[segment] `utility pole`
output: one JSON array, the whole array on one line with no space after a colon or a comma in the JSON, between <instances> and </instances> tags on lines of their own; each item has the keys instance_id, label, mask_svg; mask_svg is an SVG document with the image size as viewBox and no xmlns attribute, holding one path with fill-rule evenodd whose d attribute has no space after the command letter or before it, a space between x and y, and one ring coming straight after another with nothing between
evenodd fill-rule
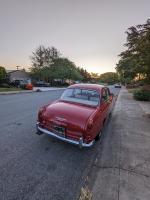
<instances>
[{"instance_id":1,"label":"utility pole","mask_svg":"<svg viewBox=\"0 0 150 200\"><path fill-rule=\"evenodd\" d=\"M16 66L17 70L19 70L20 66Z\"/></svg>"}]
</instances>

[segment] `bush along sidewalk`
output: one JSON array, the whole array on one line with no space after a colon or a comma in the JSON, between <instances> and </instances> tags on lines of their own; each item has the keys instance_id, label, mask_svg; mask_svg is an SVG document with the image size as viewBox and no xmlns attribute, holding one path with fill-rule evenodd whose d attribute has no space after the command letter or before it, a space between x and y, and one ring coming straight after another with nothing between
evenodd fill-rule
<instances>
[{"instance_id":1,"label":"bush along sidewalk","mask_svg":"<svg viewBox=\"0 0 150 200\"><path fill-rule=\"evenodd\" d=\"M141 101L150 101L150 90L141 89L139 90L135 90L133 93L134 100L135 99Z\"/></svg>"}]
</instances>

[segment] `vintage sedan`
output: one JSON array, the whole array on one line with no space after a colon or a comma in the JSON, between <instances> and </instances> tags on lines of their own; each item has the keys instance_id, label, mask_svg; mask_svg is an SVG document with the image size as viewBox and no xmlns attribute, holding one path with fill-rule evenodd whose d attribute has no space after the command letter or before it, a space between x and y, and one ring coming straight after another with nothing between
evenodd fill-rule
<instances>
[{"instance_id":1,"label":"vintage sedan","mask_svg":"<svg viewBox=\"0 0 150 200\"><path fill-rule=\"evenodd\" d=\"M95 141L100 138L102 129L107 117L111 114L114 102L114 98L107 87L101 85L95 84L75 84L67 88L59 99L51 103L40 108L38 115L37 128L37 134L40 135L44 133L61 140L74 144L78 145L81 147L89 147L93 145Z\"/></svg>"}]
</instances>

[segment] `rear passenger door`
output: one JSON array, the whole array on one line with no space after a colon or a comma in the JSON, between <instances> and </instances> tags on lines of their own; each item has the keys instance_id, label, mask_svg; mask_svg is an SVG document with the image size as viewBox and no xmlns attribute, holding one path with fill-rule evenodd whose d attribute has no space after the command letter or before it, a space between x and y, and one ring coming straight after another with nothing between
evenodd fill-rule
<instances>
[{"instance_id":1,"label":"rear passenger door","mask_svg":"<svg viewBox=\"0 0 150 200\"><path fill-rule=\"evenodd\" d=\"M103 121L106 119L108 111L109 105L109 96L107 88L102 88L101 95L101 105L100 109L102 113L103 117Z\"/></svg>"}]
</instances>

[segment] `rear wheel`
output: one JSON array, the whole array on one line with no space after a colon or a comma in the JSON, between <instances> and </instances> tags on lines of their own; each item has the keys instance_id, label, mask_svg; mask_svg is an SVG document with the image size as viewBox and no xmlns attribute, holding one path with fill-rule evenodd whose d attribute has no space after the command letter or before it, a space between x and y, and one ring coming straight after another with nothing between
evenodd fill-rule
<instances>
[{"instance_id":1,"label":"rear wheel","mask_svg":"<svg viewBox=\"0 0 150 200\"><path fill-rule=\"evenodd\" d=\"M112 112L109 113L109 118L111 118L112 114Z\"/></svg>"},{"instance_id":2,"label":"rear wheel","mask_svg":"<svg viewBox=\"0 0 150 200\"><path fill-rule=\"evenodd\" d=\"M102 134L101 130L95 138L95 142L96 141L100 140Z\"/></svg>"},{"instance_id":3,"label":"rear wheel","mask_svg":"<svg viewBox=\"0 0 150 200\"><path fill-rule=\"evenodd\" d=\"M42 135L44 133L39 130L37 130L36 133L38 135Z\"/></svg>"}]
</instances>

